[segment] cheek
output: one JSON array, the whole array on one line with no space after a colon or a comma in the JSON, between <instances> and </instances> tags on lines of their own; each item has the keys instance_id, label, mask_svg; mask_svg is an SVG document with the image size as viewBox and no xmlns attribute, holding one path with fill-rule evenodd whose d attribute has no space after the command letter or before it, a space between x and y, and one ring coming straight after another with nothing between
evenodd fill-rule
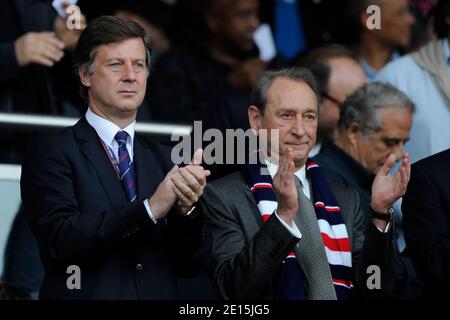
<instances>
[{"instance_id":1,"label":"cheek","mask_svg":"<svg viewBox=\"0 0 450 320\"><path fill-rule=\"evenodd\" d=\"M313 138L315 139L317 131L318 123L317 119L316 121L310 124L306 127L306 132L308 136L308 137Z\"/></svg>"}]
</instances>

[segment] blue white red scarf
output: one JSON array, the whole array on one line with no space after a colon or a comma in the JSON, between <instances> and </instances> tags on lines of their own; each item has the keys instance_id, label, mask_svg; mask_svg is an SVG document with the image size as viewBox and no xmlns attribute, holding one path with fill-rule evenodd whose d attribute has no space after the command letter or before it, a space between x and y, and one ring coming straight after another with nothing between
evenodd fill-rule
<instances>
[{"instance_id":1,"label":"blue white red scarf","mask_svg":"<svg viewBox=\"0 0 450 320\"><path fill-rule=\"evenodd\" d=\"M328 183L323 177L317 164L308 159L306 166L306 176L312 184L312 198L326 254L338 300L344 300L349 299L353 287L352 280L352 261L350 243L346 227L341 216L339 206ZM272 187L272 180L269 174L261 175L263 169L268 173L267 166L259 164L248 165L249 184L254 195L264 222L268 220L278 205L275 193ZM298 263L295 252L291 251L285 260L282 266L276 298L288 300L305 300L304 285L304 278Z\"/></svg>"}]
</instances>

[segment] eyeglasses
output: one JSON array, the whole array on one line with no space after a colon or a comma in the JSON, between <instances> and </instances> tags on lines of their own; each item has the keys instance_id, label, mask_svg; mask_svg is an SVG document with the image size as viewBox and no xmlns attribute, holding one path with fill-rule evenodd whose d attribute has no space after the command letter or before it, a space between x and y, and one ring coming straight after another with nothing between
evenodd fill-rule
<instances>
[{"instance_id":1,"label":"eyeglasses","mask_svg":"<svg viewBox=\"0 0 450 320\"><path fill-rule=\"evenodd\" d=\"M343 102L332 96L325 92L323 93L323 97L331 101L337 105L340 106Z\"/></svg>"}]
</instances>

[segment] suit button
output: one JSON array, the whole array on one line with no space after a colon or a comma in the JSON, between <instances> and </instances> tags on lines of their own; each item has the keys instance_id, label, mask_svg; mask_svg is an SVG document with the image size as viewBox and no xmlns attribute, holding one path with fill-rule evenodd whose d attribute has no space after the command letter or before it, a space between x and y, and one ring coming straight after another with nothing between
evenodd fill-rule
<instances>
[{"instance_id":1,"label":"suit button","mask_svg":"<svg viewBox=\"0 0 450 320\"><path fill-rule=\"evenodd\" d=\"M143 264L137 264L136 267L137 272L138 271L142 271L144 267Z\"/></svg>"}]
</instances>

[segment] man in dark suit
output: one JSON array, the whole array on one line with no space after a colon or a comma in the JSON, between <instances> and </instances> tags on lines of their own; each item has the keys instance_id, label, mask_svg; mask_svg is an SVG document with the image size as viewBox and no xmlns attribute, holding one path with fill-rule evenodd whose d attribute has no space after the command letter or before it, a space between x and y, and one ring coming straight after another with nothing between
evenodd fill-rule
<instances>
[{"instance_id":1,"label":"man in dark suit","mask_svg":"<svg viewBox=\"0 0 450 320\"><path fill-rule=\"evenodd\" d=\"M424 285L424 294L427 299L442 299L449 296L450 284L450 198L450 148L413 164L410 184L403 199L402 208L404 216L404 231L408 250L418 274Z\"/></svg>"},{"instance_id":2,"label":"man in dark suit","mask_svg":"<svg viewBox=\"0 0 450 320\"><path fill-rule=\"evenodd\" d=\"M306 159L315 142L318 116L318 103L316 85L312 74L306 69L293 68L265 72L258 81L248 113L251 126L257 135L262 135L264 130L278 132L279 140L267 139L262 166L257 169L266 169L270 175L265 183L257 183L255 171L237 172L212 182L207 187L200 203L205 214L207 227L213 238L213 271L215 283L224 297L230 299L341 299L353 297L355 287L362 297L383 297L395 286L390 276L392 248L392 204L405 192L409 177L409 162L407 154L403 158L401 168L392 176L386 175L394 164L395 158L392 154L379 171L373 183L370 214L371 218L368 224L361 208L357 192L337 185L328 186L317 171L317 165ZM370 290L368 266L378 266L381 272L379 289Z\"/></svg>"},{"instance_id":3,"label":"man in dark suit","mask_svg":"<svg viewBox=\"0 0 450 320\"><path fill-rule=\"evenodd\" d=\"M83 95L87 99L89 107L85 115L75 126L67 128L55 135L39 137L30 147L24 160L21 184L23 204L31 228L38 242L46 275L40 293L40 298L125 299L177 299L176 272L190 273L188 262L201 237L201 218L192 207L202 193L208 173L201 166L201 151L196 153L191 164L185 167L171 166L169 151L153 141L146 146L134 132L137 110L144 97L150 58L149 41L143 29L137 23L114 17L104 16L92 21L82 33L74 53L74 57Z\"/></svg>"}]
</instances>

